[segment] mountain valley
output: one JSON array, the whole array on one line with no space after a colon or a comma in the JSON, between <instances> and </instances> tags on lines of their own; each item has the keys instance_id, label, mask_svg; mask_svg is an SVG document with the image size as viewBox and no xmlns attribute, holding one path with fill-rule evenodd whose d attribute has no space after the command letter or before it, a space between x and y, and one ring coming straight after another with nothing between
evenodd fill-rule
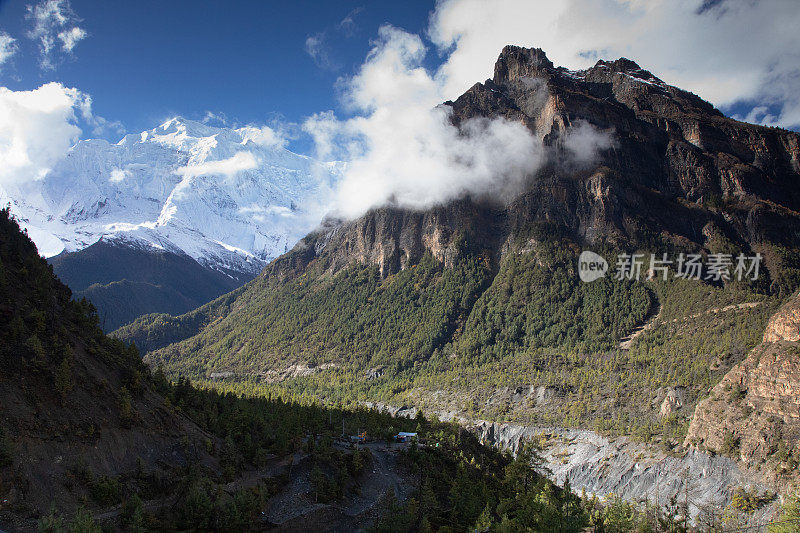
<instances>
[{"instance_id":1,"label":"mountain valley","mask_svg":"<svg viewBox=\"0 0 800 533\"><path fill-rule=\"evenodd\" d=\"M796 487L799 453L792 441L799 424L792 407L772 417L771 438L752 453L750 428L765 426L709 416L708 394L726 403L729 393L713 392L735 380L748 399L747 383L766 371L770 383L797 383L792 370L747 362L759 352L767 323L800 286L800 136L793 132L730 120L698 96L668 85L630 60L602 61L582 72L554 66L541 50L508 46L499 54L493 79L477 84L448 106L454 124L499 117L524 123L541 141L548 155L545 164L528 178L524 190L508 201L468 196L423 211L385 205L351 221L328 220L241 289L181 316L149 315L113 334L140 347L148 364L222 390L246 394L274 392L299 400L316 398L347 405L378 401L466 418L544 427L580 428L611 436L627 436L677 455L693 449L731 457L757 481L789 494ZM705 260L719 253L762 259L759 277L680 279L676 257L697 254ZM642 281L610 275L588 284L579 281L578 254L588 249L600 254L614 268L620 254L642 254ZM576 159L567 140L579 130L612 138L611 143L595 144L589 155ZM672 258L670 277L653 274L663 253ZM775 357L792 357L793 345L777 344ZM649 326L629 344L619 344L645 322ZM748 409L763 405L755 398Z\"/></svg>"},{"instance_id":2,"label":"mountain valley","mask_svg":"<svg viewBox=\"0 0 800 533\"><path fill-rule=\"evenodd\" d=\"M118 143L80 140L46 177L0 192L0 299L0 527L13 531L189 530L452 531L681 531L757 527L790 510L800 477L800 133L731 119L699 96L668 84L630 59L602 60L582 71L555 66L542 49L506 46L496 60L493 77L435 108L466 139L493 121L522 127L534 142L536 161L519 184L496 175L496 187L469 189L432 205L398 196L347 219L333 201L350 163L326 162L291 153L269 128L218 128L178 117Z\"/></svg>"}]
</instances>

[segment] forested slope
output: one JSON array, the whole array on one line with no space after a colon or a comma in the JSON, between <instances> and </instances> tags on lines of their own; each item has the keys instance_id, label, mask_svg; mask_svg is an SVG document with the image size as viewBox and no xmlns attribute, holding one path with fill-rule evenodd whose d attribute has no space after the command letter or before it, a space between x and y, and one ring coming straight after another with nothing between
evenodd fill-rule
<instances>
[{"instance_id":1,"label":"forested slope","mask_svg":"<svg viewBox=\"0 0 800 533\"><path fill-rule=\"evenodd\" d=\"M223 294L232 291L250 280L252 276L239 272L226 273L201 265L194 259L179 250L159 250L146 243L137 244L100 241L80 251L60 254L49 259L60 279L71 288L78 299L84 297L98 309L101 327L106 331L111 331L143 315L158 312L179 315L194 309Z\"/></svg>"}]
</instances>

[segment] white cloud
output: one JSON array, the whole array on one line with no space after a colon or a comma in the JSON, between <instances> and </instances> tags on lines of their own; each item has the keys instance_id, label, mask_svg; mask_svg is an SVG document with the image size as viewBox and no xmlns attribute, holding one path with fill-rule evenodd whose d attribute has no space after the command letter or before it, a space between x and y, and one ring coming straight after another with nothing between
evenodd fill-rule
<instances>
[{"instance_id":1,"label":"white cloud","mask_svg":"<svg viewBox=\"0 0 800 533\"><path fill-rule=\"evenodd\" d=\"M18 50L18 45L15 39L5 32L0 31L0 67L10 59Z\"/></svg>"},{"instance_id":2,"label":"white cloud","mask_svg":"<svg viewBox=\"0 0 800 533\"><path fill-rule=\"evenodd\" d=\"M58 37L62 42L62 49L70 54L77 43L86 37L88 33L83 29L78 27L74 27L70 29L59 33Z\"/></svg>"},{"instance_id":3,"label":"white cloud","mask_svg":"<svg viewBox=\"0 0 800 533\"><path fill-rule=\"evenodd\" d=\"M615 144L615 140L611 131L600 131L587 122L581 121L565 132L562 140L564 149L568 159L567 163L573 163L580 167L585 167L595 162L600 152L612 148Z\"/></svg>"},{"instance_id":4,"label":"white cloud","mask_svg":"<svg viewBox=\"0 0 800 533\"><path fill-rule=\"evenodd\" d=\"M187 165L176 169L174 173L186 177L191 177L207 175L219 175L227 177L231 177L239 172L256 168L258 164L257 160L251 152L241 151L227 159L219 160Z\"/></svg>"},{"instance_id":5,"label":"white cloud","mask_svg":"<svg viewBox=\"0 0 800 533\"><path fill-rule=\"evenodd\" d=\"M243 145L248 142L252 142L258 145L268 147L272 146L285 147L288 141L284 136L272 128L265 126L247 126L236 130L242 134L243 139L242 143Z\"/></svg>"},{"instance_id":6,"label":"white cloud","mask_svg":"<svg viewBox=\"0 0 800 533\"><path fill-rule=\"evenodd\" d=\"M318 158L327 159L346 158L348 150L345 149L339 150L337 141L343 126L336 118L332 110L316 113L305 120L302 125L302 130L310 135L313 140Z\"/></svg>"},{"instance_id":7,"label":"white cloud","mask_svg":"<svg viewBox=\"0 0 800 533\"><path fill-rule=\"evenodd\" d=\"M340 120L330 111L313 115L303 125L303 129L314 138L319 157L344 159L348 161L344 176L337 188L334 212L348 218L359 216L371 208L388 204L414 209L422 209L467 196L488 200L507 201L520 192L529 178L547 161L580 167L592 161L600 151L613 146L612 132L599 132L590 125L581 123L569 128L559 143L549 148L521 122L500 117L470 119L456 127L452 120L452 107L441 104L447 84L439 72L430 74L422 65L428 51L419 36L387 25L380 28L379 36L356 76L341 82L344 103L355 114L352 118Z\"/></svg>"},{"instance_id":8,"label":"white cloud","mask_svg":"<svg viewBox=\"0 0 800 533\"><path fill-rule=\"evenodd\" d=\"M327 70L336 70L340 68L340 65L332 59L330 48L327 42L327 37L325 32L320 32L308 37L305 42L305 51L313 60L318 67Z\"/></svg>"},{"instance_id":9,"label":"white cloud","mask_svg":"<svg viewBox=\"0 0 800 533\"><path fill-rule=\"evenodd\" d=\"M466 195L479 196L507 197L518 189L525 178L541 164L544 155L542 145L523 124L502 119L474 119L457 128L451 122L451 108L436 105L441 99L440 87L421 65L427 51L419 37L390 26L383 26L379 32L379 37L357 75L346 83L346 101L358 115L341 122L330 112L315 115L304 123L304 129L314 137L321 155L349 158L347 170L337 192L337 211L341 216L356 217L370 208L389 203L411 208L424 208Z\"/></svg>"},{"instance_id":10,"label":"white cloud","mask_svg":"<svg viewBox=\"0 0 800 533\"><path fill-rule=\"evenodd\" d=\"M87 36L87 32L82 28L78 26L80 20L72 9L69 0L43 0L35 5L28 5L26 18L32 22L33 26L27 33L28 37L38 43L40 54L40 67L46 70L53 70L62 58L58 51L71 55L76 44Z\"/></svg>"},{"instance_id":11,"label":"white cloud","mask_svg":"<svg viewBox=\"0 0 800 533\"><path fill-rule=\"evenodd\" d=\"M330 44L329 39L331 33L335 40L341 35L348 39L353 37L358 28L358 26L355 21L356 16L363 11L363 7L357 7L349 12L339 23L328 28L327 29L308 36L305 42L305 51L313 60L318 67L325 70L335 71L342 68L342 64L334 56L334 51Z\"/></svg>"},{"instance_id":12,"label":"white cloud","mask_svg":"<svg viewBox=\"0 0 800 533\"><path fill-rule=\"evenodd\" d=\"M118 121L111 121L99 115L95 115L92 111L92 107L93 101L91 95L80 92L81 96L80 100L76 105L76 110L80 112L80 117L91 129L92 134L99 137L108 134L112 134L119 135L124 134L125 130L123 124Z\"/></svg>"},{"instance_id":13,"label":"white cloud","mask_svg":"<svg viewBox=\"0 0 800 533\"><path fill-rule=\"evenodd\" d=\"M349 12L339 23L337 26L338 30L339 30L348 38L352 37L358 29L358 25L355 21L356 16L363 11L363 7L357 7Z\"/></svg>"},{"instance_id":14,"label":"white cloud","mask_svg":"<svg viewBox=\"0 0 800 533\"><path fill-rule=\"evenodd\" d=\"M76 113L91 116L90 103L86 95L73 88L68 88L58 83L52 82L31 91L14 91L0 86L0 185L20 185L31 180L42 179L59 159L63 157L80 136L81 130L76 123L78 119Z\"/></svg>"},{"instance_id":15,"label":"white cloud","mask_svg":"<svg viewBox=\"0 0 800 533\"><path fill-rule=\"evenodd\" d=\"M115 183L119 183L125 180L127 174L126 170L114 168L111 172L109 179L110 182Z\"/></svg>"},{"instance_id":16,"label":"white cloud","mask_svg":"<svg viewBox=\"0 0 800 533\"><path fill-rule=\"evenodd\" d=\"M204 116L201 120L202 124L218 126L229 127L230 121L227 116L224 112L214 112L207 110Z\"/></svg>"},{"instance_id":17,"label":"white cloud","mask_svg":"<svg viewBox=\"0 0 800 533\"><path fill-rule=\"evenodd\" d=\"M255 221L263 223L269 218L298 218L298 216L303 214L297 212L290 207L277 205L266 206L262 206L255 204L251 204L250 206L240 207L238 211L244 215L250 215Z\"/></svg>"},{"instance_id":18,"label":"white cloud","mask_svg":"<svg viewBox=\"0 0 800 533\"><path fill-rule=\"evenodd\" d=\"M522 0L441 0L431 18L429 36L440 49L452 51L437 76L448 98L455 98L474 83L491 77L493 64L503 46L509 44L542 48L555 64L576 68L590 67L598 58L615 59L625 55L669 83L692 91L720 107L746 103L752 108L771 106L777 114L759 113L749 116L760 118L762 122L788 127L800 127L800 31L800 11L795 0L775 0L768 2L724 1L712 4L698 0L566 0L562 2Z\"/></svg>"}]
</instances>

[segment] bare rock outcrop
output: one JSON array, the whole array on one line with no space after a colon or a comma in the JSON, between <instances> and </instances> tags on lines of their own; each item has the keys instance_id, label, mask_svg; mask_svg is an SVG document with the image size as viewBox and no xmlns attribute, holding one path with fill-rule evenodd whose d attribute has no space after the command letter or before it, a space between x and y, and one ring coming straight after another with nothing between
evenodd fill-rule
<instances>
[{"instance_id":1,"label":"bare rock outcrop","mask_svg":"<svg viewBox=\"0 0 800 533\"><path fill-rule=\"evenodd\" d=\"M662 418L666 418L675 413L681 408L683 407L686 401L687 392L686 387L678 386L669 389L665 395L664 399L660 407L659 413Z\"/></svg>"},{"instance_id":2,"label":"bare rock outcrop","mask_svg":"<svg viewBox=\"0 0 800 533\"><path fill-rule=\"evenodd\" d=\"M800 294L785 304L780 311L771 318L766 328L764 338L764 342L777 342L781 341L800 342Z\"/></svg>"},{"instance_id":3,"label":"bare rock outcrop","mask_svg":"<svg viewBox=\"0 0 800 533\"><path fill-rule=\"evenodd\" d=\"M795 295L772 317L766 330L763 343L751 351L743 362L733 368L712 391L710 397L698 404L684 444L700 446L733 457L745 467L759 474L765 480L780 486L796 486L800 481L798 466L800 462L800 340L797 333L800 304L800 295Z\"/></svg>"},{"instance_id":4,"label":"bare rock outcrop","mask_svg":"<svg viewBox=\"0 0 800 533\"><path fill-rule=\"evenodd\" d=\"M587 430L547 427L526 426L504 423L459 420L479 436L483 443L516 452L521 441L534 441L542 447L543 466L551 478L560 485L568 480L573 490L604 497L612 493L626 499L637 501L666 502L675 497L689 495L690 511L693 517L707 508L719 509L727 506L736 487L748 486L757 491L766 488L752 482L750 477L731 459L693 449L681 455L668 453L624 437L608 438Z\"/></svg>"}]
</instances>

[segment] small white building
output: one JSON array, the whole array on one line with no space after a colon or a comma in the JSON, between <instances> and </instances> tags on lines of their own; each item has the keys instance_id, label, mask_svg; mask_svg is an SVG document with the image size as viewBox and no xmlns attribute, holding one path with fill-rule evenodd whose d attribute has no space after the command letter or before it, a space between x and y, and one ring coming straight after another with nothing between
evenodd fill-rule
<instances>
[{"instance_id":1,"label":"small white building","mask_svg":"<svg viewBox=\"0 0 800 533\"><path fill-rule=\"evenodd\" d=\"M417 438L417 433L407 432L399 432L395 437L395 439L399 442L406 442L412 439Z\"/></svg>"}]
</instances>

